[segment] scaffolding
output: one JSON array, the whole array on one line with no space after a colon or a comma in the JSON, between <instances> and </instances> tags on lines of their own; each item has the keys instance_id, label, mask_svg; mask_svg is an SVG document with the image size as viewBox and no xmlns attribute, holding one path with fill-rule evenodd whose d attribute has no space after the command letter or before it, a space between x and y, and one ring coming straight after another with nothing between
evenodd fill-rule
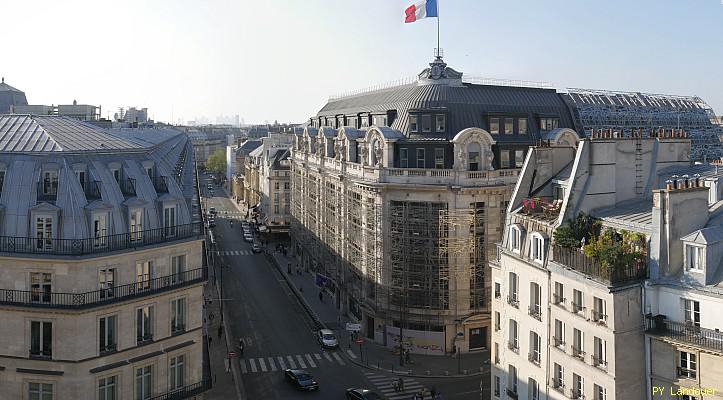
<instances>
[{"instance_id":1,"label":"scaffolding","mask_svg":"<svg viewBox=\"0 0 723 400\"><path fill-rule=\"evenodd\" d=\"M618 133L617 137L647 136L660 130L683 129L691 140L691 159L696 160L713 160L723 156L723 147L720 138L723 133L723 127L715 123L716 118L712 108L699 97L667 95L570 88L563 96L571 104L574 114L586 135L591 136L593 130L609 129Z\"/></svg>"}]
</instances>

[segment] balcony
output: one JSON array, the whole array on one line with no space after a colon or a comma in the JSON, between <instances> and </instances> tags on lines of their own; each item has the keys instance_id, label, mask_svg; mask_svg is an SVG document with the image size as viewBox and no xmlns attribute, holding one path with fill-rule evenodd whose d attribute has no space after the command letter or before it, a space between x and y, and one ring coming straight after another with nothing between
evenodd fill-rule
<instances>
[{"instance_id":1,"label":"balcony","mask_svg":"<svg viewBox=\"0 0 723 400\"><path fill-rule=\"evenodd\" d=\"M117 351L117 343L113 343L104 346L100 346L99 350L99 354L101 355L105 355L113 353Z\"/></svg>"},{"instance_id":2,"label":"balcony","mask_svg":"<svg viewBox=\"0 0 723 400\"><path fill-rule=\"evenodd\" d=\"M572 356L581 360L584 360L585 354L585 353L581 348L574 346L572 346Z\"/></svg>"},{"instance_id":3,"label":"balcony","mask_svg":"<svg viewBox=\"0 0 723 400\"><path fill-rule=\"evenodd\" d=\"M29 351L29 358L36 359L52 359L52 349L32 349L32 347Z\"/></svg>"},{"instance_id":4,"label":"balcony","mask_svg":"<svg viewBox=\"0 0 723 400\"><path fill-rule=\"evenodd\" d=\"M567 299L561 296L562 295L555 294L551 297L553 297L553 304L562 307L564 307L566 300Z\"/></svg>"},{"instance_id":5,"label":"balcony","mask_svg":"<svg viewBox=\"0 0 723 400\"><path fill-rule=\"evenodd\" d=\"M559 348L564 351L565 343L566 342L562 339L555 336L553 336L553 345L558 348Z\"/></svg>"},{"instance_id":6,"label":"balcony","mask_svg":"<svg viewBox=\"0 0 723 400\"><path fill-rule=\"evenodd\" d=\"M677 376L678 378L687 379L696 379L697 375L697 371L693 369L684 368L680 367L677 367L676 372L677 372Z\"/></svg>"},{"instance_id":7,"label":"balcony","mask_svg":"<svg viewBox=\"0 0 723 400\"><path fill-rule=\"evenodd\" d=\"M583 390L578 388L578 389L573 388L573 389L570 390L570 398L573 399L585 399L585 396Z\"/></svg>"},{"instance_id":8,"label":"balcony","mask_svg":"<svg viewBox=\"0 0 723 400\"><path fill-rule=\"evenodd\" d=\"M27 237L0 236L0 253L25 254L38 254L56 256L77 256L106 253L115 251L126 250L178 240L203 236L202 223L195 224L177 225L174 230L173 235L169 235L166 229L161 228L137 232L102 236L83 239L42 239Z\"/></svg>"},{"instance_id":9,"label":"balcony","mask_svg":"<svg viewBox=\"0 0 723 400\"><path fill-rule=\"evenodd\" d=\"M534 305L536 306L529 306L528 308L528 314L539 321L541 321L542 317L541 310L539 305Z\"/></svg>"},{"instance_id":10,"label":"balcony","mask_svg":"<svg viewBox=\"0 0 723 400\"><path fill-rule=\"evenodd\" d=\"M208 390L212 387L210 380L205 380L203 381L188 385L182 388L173 390L163 394L152 397L150 400L178 400L190 398L198 395Z\"/></svg>"},{"instance_id":11,"label":"balcony","mask_svg":"<svg viewBox=\"0 0 723 400\"><path fill-rule=\"evenodd\" d=\"M603 369L607 369L607 365L608 365L607 361L605 360L600 356L592 355L591 357L592 365Z\"/></svg>"},{"instance_id":12,"label":"balcony","mask_svg":"<svg viewBox=\"0 0 723 400\"><path fill-rule=\"evenodd\" d=\"M514 352L517 353L519 353L519 348L517 343L513 341L509 341L508 344L508 348Z\"/></svg>"},{"instance_id":13,"label":"balcony","mask_svg":"<svg viewBox=\"0 0 723 400\"><path fill-rule=\"evenodd\" d=\"M562 380L560 379L552 379L552 385L551 383L552 388L560 393L563 393L564 395L565 387L565 386Z\"/></svg>"},{"instance_id":14,"label":"balcony","mask_svg":"<svg viewBox=\"0 0 723 400\"><path fill-rule=\"evenodd\" d=\"M663 315L654 316L650 315L646 315L646 332L652 335L662 337L667 339L717 351L723 351L723 332L700 327L689 324L667 320Z\"/></svg>"},{"instance_id":15,"label":"balcony","mask_svg":"<svg viewBox=\"0 0 723 400\"><path fill-rule=\"evenodd\" d=\"M508 398L513 399L517 399L518 397L518 393L516 389L513 389L507 388L506 391Z\"/></svg>"},{"instance_id":16,"label":"balcony","mask_svg":"<svg viewBox=\"0 0 723 400\"><path fill-rule=\"evenodd\" d=\"M519 300L516 294L512 296L508 296L507 299L508 304L516 308L519 308Z\"/></svg>"},{"instance_id":17,"label":"balcony","mask_svg":"<svg viewBox=\"0 0 723 400\"><path fill-rule=\"evenodd\" d=\"M572 308L571 312L575 313L576 314L581 314L584 318L585 314L585 310L586 308L581 304L574 302L571 303Z\"/></svg>"},{"instance_id":18,"label":"balcony","mask_svg":"<svg viewBox=\"0 0 723 400\"><path fill-rule=\"evenodd\" d=\"M562 207L562 199L543 198L538 197L536 198L528 198L522 199L522 213L536 219L547 223L551 223L557 220Z\"/></svg>"},{"instance_id":19,"label":"balcony","mask_svg":"<svg viewBox=\"0 0 723 400\"><path fill-rule=\"evenodd\" d=\"M602 313L601 311L593 310L591 314L592 320L598 324L601 325L607 325L607 315Z\"/></svg>"},{"instance_id":20,"label":"balcony","mask_svg":"<svg viewBox=\"0 0 723 400\"><path fill-rule=\"evenodd\" d=\"M206 268L198 268L181 273L159 277L138 283L134 283L82 293L73 293L51 292L43 295L48 302L34 301L38 292L6 289L0 289L0 304L10 306L41 308L72 309L83 309L115 303L196 284L204 281L208 278Z\"/></svg>"},{"instance_id":21,"label":"balcony","mask_svg":"<svg viewBox=\"0 0 723 400\"><path fill-rule=\"evenodd\" d=\"M605 267L597 260L587 256L578 249L553 245L552 260L557 263L565 267L579 272L605 284L613 286L639 280L643 280L647 278L647 262L641 262L617 268L609 267Z\"/></svg>"},{"instance_id":22,"label":"balcony","mask_svg":"<svg viewBox=\"0 0 723 400\"><path fill-rule=\"evenodd\" d=\"M528 361L533 363L534 364L539 366L541 361L539 353L532 352L534 353L528 353Z\"/></svg>"}]
</instances>

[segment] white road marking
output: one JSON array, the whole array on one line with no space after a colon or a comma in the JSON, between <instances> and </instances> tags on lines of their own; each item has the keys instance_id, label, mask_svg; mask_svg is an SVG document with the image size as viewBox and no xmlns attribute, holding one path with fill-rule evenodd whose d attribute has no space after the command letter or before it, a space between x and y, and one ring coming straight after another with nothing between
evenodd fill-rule
<instances>
[{"instance_id":1,"label":"white road marking","mask_svg":"<svg viewBox=\"0 0 723 400\"><path fill-rule=\"evenodd\" d=\"M321 360L323 358L317 353L315 353L314 356L315 356L317 360Z\"/></svg>"},{"instance_id":2,"label":"white road marking","mask_svg":"<svg viewBox=\"0 0 723 400\"><path fill-rule=\"evenodd\" d=\"M240 359L239 361L242 372L242 374L244 374L248 373L248 372L245 361L244 359Z\"/></svg>"},{"instance_id":3,"label":"white road marking","mask_svg":"<svg viewBox=\"0 0 723 400\"><path fill-rule=\"evenodd\" d=\"M256 372L258 372L254 359L249 359L250 367L251 367L251 371L255 373Z\"/></svg>"},{"instance_id":4,"label":"white road marking","mask_svg":"<svg viewBox=\"0 0 723 400\"><path fill-rule=\"evenodd\" d=\"M290 368L295 369L297 368L295 362L291 356L287 356L287 360L289 361Z\"/></svg>"},{"instance_id":5,"label":"white road marking","mask_svg":"<svg viewBox=\"0 0 723 400\"><path fill-rule=\"evenodd\" d=\"M332 358L330 357L329 353L325 352L323 354L326 359L330 362L333 362Z\"/></svg>"},{"instance_id":6,"label":"white road marking","mask_svg":"<svg viewBox=\"0 0 723 400\"><path fill-rule=\"evenodd\" d=\"M277 359L282 370L283 370L287 369L286 364L284 362L283 357L279 356L278 355Z\"/></svg>"},{"instance_id":7,"label":"white road marking","mask_svg":"<svg viewBox=\"0 0 723 400\"><path fill-rule=\"evenodd\" d=\"M264 372L268 372L268 370L266 366L265 360L263 358L259 358L259 363L262 371Z\"/></svg>"},{"instance_id":8,"label":"white road marking","mask_svg":"<svg viewBox=\"0 0 723 400\"><path fill-rule=\"evenodd\" d=\"M273 357L268 357L269 364L272 371L277 371L276 365L275 365Z\"/></svg>"},{"instance_id":9,"label":"white road marking","mask_svg":"<svg viewBox=\"0 0 723 400\"><path fill-rule=\"evenodd\" d=\"M333 356L341 366L346 365L345 363L337 353L338 352L333 352L332 354Z\"/></svg>"},{"instance_id":10,"label":"white road marking","mask_svg":"<svg viewBox=\"0 0 723 400\"><path fill-rule=\"evenodd\" d=\"M351 349L347 349L346 351L348 355L354 359L358 358L357 357Z\"/></svg>"},{"instance_id":11,"label":"white road marking","mask_svg":"<svg viewBox=\"0 0 723 400\"><path fill-rule=\"evenodd\" d=\"M303 359L300 355L296 355L296 358L298 362L302 369L303 368L307 368L307 367Z\"/></svg>"},{"instance_id":12,"label":"white road marking","mask_svg":"<svg viewBox=\"0 0 723 400\"><path fill-rule=\"evenodd\" d=\"M305 356L309 364L312 368L316 368L316 364L314 362L312 358L309 354L306 354Z\"/></svg>"}]
</instances>

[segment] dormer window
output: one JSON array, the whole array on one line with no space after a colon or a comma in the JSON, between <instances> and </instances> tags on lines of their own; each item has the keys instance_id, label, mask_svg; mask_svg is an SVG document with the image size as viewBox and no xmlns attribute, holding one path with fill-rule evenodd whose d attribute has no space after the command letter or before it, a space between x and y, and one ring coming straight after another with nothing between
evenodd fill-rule
<instances>
[{"instance_id":1,"label":"dormer window","mask_svg":"<svg viewBox=\"0 0 723 400\"><path fill-rule=\"evenodd\" d=\"M164 207L164 215L163 219L164 223L164 231L166 237L172 237L176 235L177 224L176 221L176 205L172 204Z\"/></svg>"},{"instance_id":2,"label":"dormer window","mask_svg":"<svg viewBox=\"0 0 723 400\"><path fill-rule=\"evenodd\" d=\"M52 241L54 222L54 218L51 216L42 216L38 215L35 221L36 250L52 250Z\"/></svg>"},{"instance_id":3,"label":"dormer window","mask_svg":"<svg viewBox=\"0 0 723 400\"><path fill-rule=\"evenodd\" d=\"M142 240L143 222L143 217L142 209L138 209L130 211L129 221L130 229L130 240L135 241Z\"/></svg>"},{"instance_id":4,"label":"dormer window","mask_svg":"<svg viewBox=\"0 0 723 400\"><path fill-rule=\"evenodd\" d=\"M543 237L538 233L533 233L531 237L530 257L534 262L542 264L544 262L545 252L545 241Z\"/></svg>"},{"instance_id":5,"label":"dormer window","mask_svg":"<svg viewBox=\"0 0 723 400\"><path fill-rule=\"evenodd\" d=\"M509 246L512 251L519 254L521 247L522 232L519 226L510 226L509 233Z\"/></svg>"},{"instance_id":6,"label":"dormer window","mask_svg":"<svg viewBox=\"0 0 723 400\"><path fill-rule=\"evenodd\" d=\"M422 116L422 131L425 132L431 132L432 127L431 116L432 115L426 114Z\"/></svg>"},{"instance_id":7,"label":"dormer window","mask_svg":"<svg viewBox=\"0 0 723 400\"><path fill-rule=\"evenodd\" d=\"M86 175L85 171L75 171L76 175L77 178L83 190L85 191L86 185Z\"/></svg>"},{"instance_id":8,"label":"dormer window","mask_svg":"<svg viewBox=\"0 0 723 400\"><path fill-rule=\"evenodd\" d=\"M146 168L146 172L148 176L148 177L152 179L153 177L153 169L152 167L148 167Z\"/></svg>"},{"instance_id":9,"label":"dormer window","mask_svg":"<svg viewBox=\"0 0 723 400\"><path fill-rule=\"evenodd\" d=\"M44 171L43 173L42 190L44 195L53 196L57 196L58 180L58 171Z\"/></svg>"},{"instance_id":10,"label":"dormer window","mask_svg":"<svg viewBox=\"0 0 723 400\"><path fill-rule=\"evenodd\" d=\"M410 114L409 119L410 132L418 132L418 117L415 115L411 115Z\"/></svg>"},{"instance_id":11,"label":"dormer window","mask_svg":"<svg viewBox=\"0 0 723 400\"><path fill-rule=\"evenodd\" d=\"M436 117L436 132L439 133L444 133L446 129L446 115L442 114L437 114Z\"/></svg>"},{"instance_id":12,"label":"dormer window","mask_svg":"<svg viewBox=\"0 0 723 400\"><path fill-rule=\"evenodd\" d=\"M698 272L702 272L704 268L704 247L694 245L690 244L685 244L685 266L686 270L694 271Z\"/></svg>"},{"instance_id":13,"label":"dormer window","mask_svg":"<svg viewBox=\"0 0 723 400\"><path fill-rule=\"evenodd\" d=\"M98 213L93 216L93 223L92 227L93 231L94 245L96 247L105 247L107 244L107 227L107 213Z\"/></svg>"},{"instance_id":14,"label":"dormer window","mask_svg":"<svg viewBox=\"0 0 723 400\"><path fill-rule=\"evenodd\" d=\"M112 169L112 173L114 178L116 181L116 182L120 183L121 177L120 173L120 169Z\"/></svg>"},{"instance_id":15,"label":"dormer window","mask_svg":"<svg viewBox=\"0 0 723 400\"><path fill-rule=\"evenodd\" d=\"M543 131L550 131L558 128L559 126L559 118L550 118L546 117L544 118L540 118L540 130Z\"/></svg>"}]
</instances>

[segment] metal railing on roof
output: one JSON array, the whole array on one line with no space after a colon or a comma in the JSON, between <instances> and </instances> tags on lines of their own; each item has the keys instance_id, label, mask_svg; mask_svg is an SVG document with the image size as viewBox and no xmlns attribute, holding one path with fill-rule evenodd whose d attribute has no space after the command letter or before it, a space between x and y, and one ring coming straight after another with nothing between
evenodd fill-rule
<instances>
[{"instance_id":1,"label":"metal railing on roof","mask_svg":"<svg viewBox=\"0 0 723 400\"><path fill-rule=\"evenodd\" d=\"M633 281L647 279L647 264L645 261L624 266L623 268L607 267L603 266L599 260L587 256L578 249L553 245L552 261L591 277L604 283L612 285L621 284Z\"/></svg>"},{"instance_id":2,"label":"metal railing on roof","mask_svg":"<svg viewBox=\"0 0 723 400\"><path fill-rule=\"evenodd\" d=\"M0 236L0 253L25 254L33 254L53 256L60 255L74 256L104 253L141 247L201 236L203 232L202 223L192 223L148 230L78 239L63 239L36 237L24 237Z\"/></svg>"},{"instance_id":3,"label":"metal railing on roof","mask_svg":"<svg viewBox=\"0 0 723 400\"><path fill-rule=\"evenodd\" d=\"M351 97L376 91L390 88L400 86L411 84L416 82L417 77L405 77L399 79L363 88L339 93L329 96L329 100L338 100L344 98Z\"/></svg>"},{"instance_id":4,"label":"metal railing on roof","mask_svg":"<svg viewBox=\"0 0 723 400\"><path fill-rule=\"evenodd\" d=\"M549 82L543 82L524 80L507 79L493 78L469 75L463 75L461 82L479 85L514 87L534 88L541 89L554 89L554 86Z\"/></svg>"}]
</instances>

